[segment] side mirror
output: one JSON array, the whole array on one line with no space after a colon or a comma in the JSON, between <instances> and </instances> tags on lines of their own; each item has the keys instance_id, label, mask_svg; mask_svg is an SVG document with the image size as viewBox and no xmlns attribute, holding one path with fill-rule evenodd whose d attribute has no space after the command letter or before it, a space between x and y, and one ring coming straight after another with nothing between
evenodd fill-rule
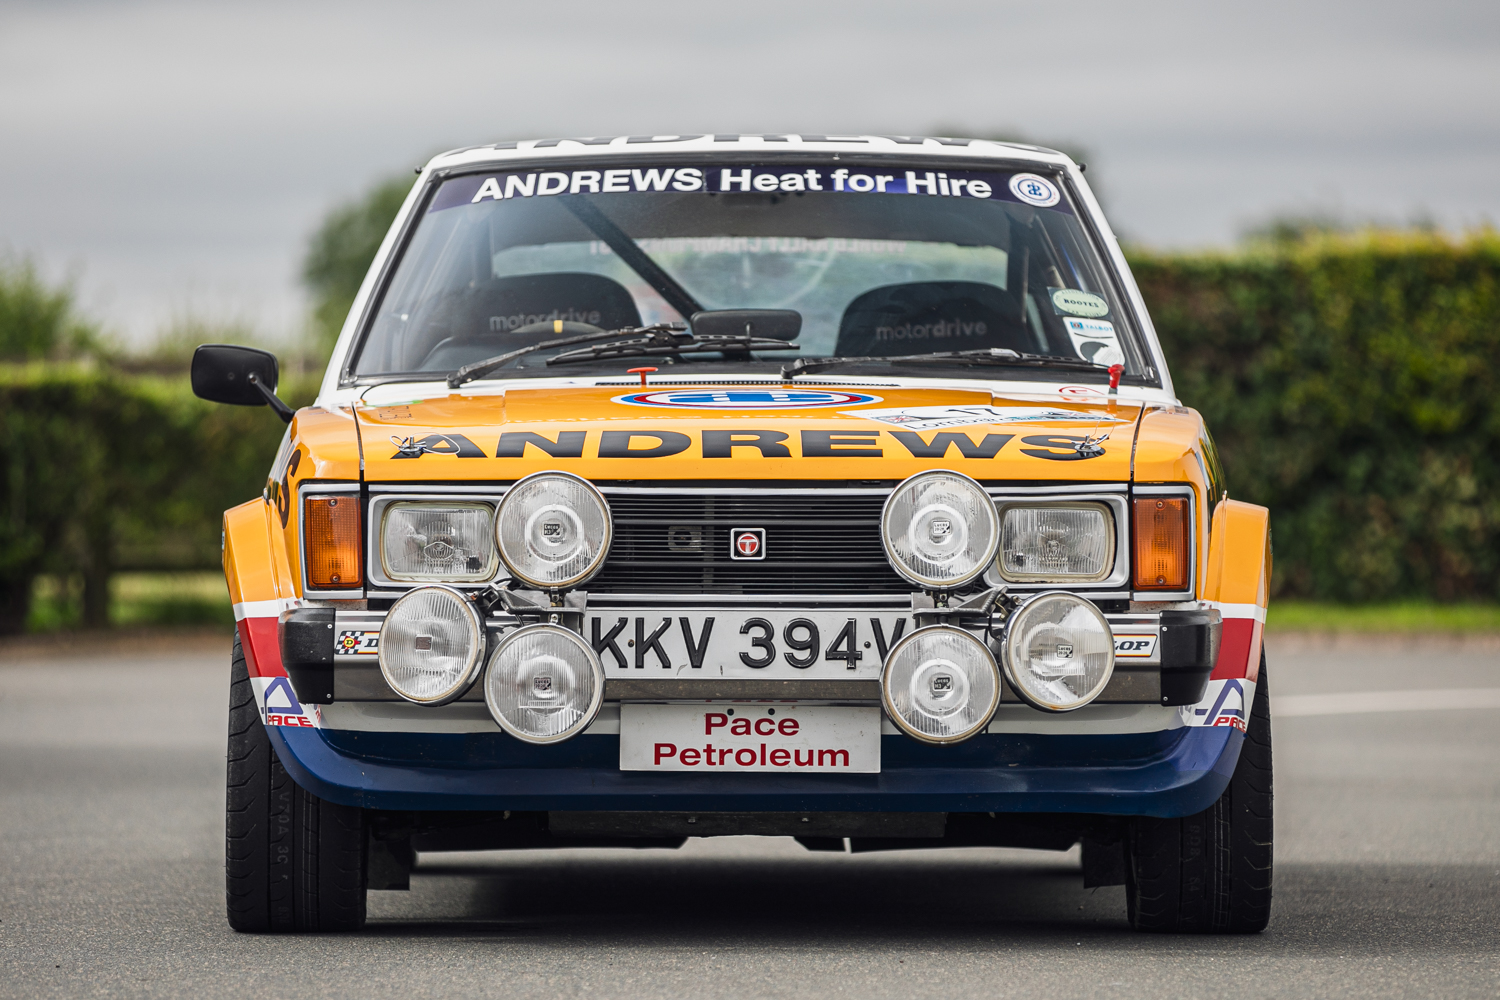
<instances>
[{"instance_id":1,"label":"side mirror","mask_svg":"<svg viewBox=\"0 0 1500 1000\"><path fill-rule=\"evenodd\" d=\"M694 334L700 336L749 336L787 341L793 341L800 332L802 317L799 311L791 310L752 309L704 310L693 314L690 321Z\"/></svg>"},{"instance_id":2,"label":"side mirror","mask_svg":"<svg viewBox=\"0 0 1500 1000\"><path fill-rule=\"evenodd\" d=\"M280 377L276 356L268 352L250 347L221 345L200 345L194 353L191 365L191 385L195 395L205 400L233 405L270 406L286 423L291 421L295 412L274 394Z\"/></svg>"}]
</instances>

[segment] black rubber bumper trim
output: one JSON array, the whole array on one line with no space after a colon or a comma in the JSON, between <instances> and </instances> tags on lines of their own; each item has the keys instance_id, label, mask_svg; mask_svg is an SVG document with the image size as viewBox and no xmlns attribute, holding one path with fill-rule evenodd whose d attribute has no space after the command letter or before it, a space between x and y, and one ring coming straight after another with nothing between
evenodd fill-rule
<instances>
[{"instance_id":1,"label":"black rubber bumper trim","mask_svg":"<svg viewBox=\"0 0 1500 1000\"><path fill-rule=\"evenodd\" d=\"M302 608L281 613L279 620L279 643L282 661L299 701L314 704L328 704L334 702L335 608Z\"/></svg>"},{"instance_id":2,"label":"black rubber bumper trim","mask_svg":"<svg viewBox=\"0 0 1500 1000\"><path fill-rule=\"evenodd\" d=\"M1159 644L1161 667L1161 703L1165 705L1192 705L1201 700L1213 669L1219 644L1220 618L1214 611L1163 611L1161 615Z\"/></svg>"}]
</instances>

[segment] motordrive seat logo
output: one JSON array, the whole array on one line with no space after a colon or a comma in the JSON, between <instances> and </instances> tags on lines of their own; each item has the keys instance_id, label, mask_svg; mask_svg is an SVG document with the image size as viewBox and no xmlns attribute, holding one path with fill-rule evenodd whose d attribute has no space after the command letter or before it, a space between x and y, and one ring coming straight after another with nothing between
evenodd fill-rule
<instances>
[{"instance_id":1,"label":"motordrive seat logo","mask_svg":"<svg viewBox=\"0 0 1500 1000\"><path fill-rule=\"evenodd\" d=\"M882 397L846 392L786 389L720 390L716 389L689 389L630 393L612 398L614 402L630 405L695 410L753 410L802 409L864 405L882 402Z\"/></svg>"}]
</instances>

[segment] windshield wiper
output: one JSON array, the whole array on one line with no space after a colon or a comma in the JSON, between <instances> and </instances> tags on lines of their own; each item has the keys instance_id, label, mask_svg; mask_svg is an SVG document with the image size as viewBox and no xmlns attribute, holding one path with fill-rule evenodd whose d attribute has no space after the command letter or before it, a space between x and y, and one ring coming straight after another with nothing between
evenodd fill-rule
<instances>
[{"instance_id":1,"label":"windshield wiper","mask_svg":"<svg viewBox=\"0 0 1500 1000\"><path fill-rule=\"evenodd\" d=\"M660 324L655 328L645 328L639 332L646 335L626 340L604 344L563 353L547 359L548 366L619 357L706 352L721 352L727 355L747 355L752 351L778 351L799 350L801 346L784 340L748 335L695 335L685 332L680 324Z\"/></svg>"},{"instance_id":2,"label":"windshield wiper","mask_svg":"<svg viewBox=\"0 0 1500 1000\"><path fill-rule=\"evenodd\" d=\"M813 358L798 359L782 367L781 376L789 379L799 375L841 365L860 363L888 363L986 365L1009 367L1053 367L1079 371L1109 372L1107 366L1077 358L1053 355L1019 353L1010 349L994 348L979 350L929 353L901 356L876 356Z\"/></svg>"},{"instance_id":3,"label":"windshield wiper","mask_svg":"<svg viewBox=\"0 0 1500 1000\"><path fill-rule=\"evenodd\" d=\"M560 203L601 240L684 318L689 318L704 308L679 282L665 271L623 230L593 203L582 196L570 196L559 198Z\"/></svg>"},{"instance_id":4,"label":"windshield wiper","mask_svg":"<svg viewBox=\"0 0 1500 1000\"><path fill-rule=\"evenodd\" d=\"M617 339L623 336L633 336L645 333L676 331L686 329L683 323L659 323L648 326L628 328L582 334L541 342L463 366L449 375L446 380L450 388L456 388L468 382L481 378L515 359L543 349L593 342Z\"/></svg>"}]
</instances>

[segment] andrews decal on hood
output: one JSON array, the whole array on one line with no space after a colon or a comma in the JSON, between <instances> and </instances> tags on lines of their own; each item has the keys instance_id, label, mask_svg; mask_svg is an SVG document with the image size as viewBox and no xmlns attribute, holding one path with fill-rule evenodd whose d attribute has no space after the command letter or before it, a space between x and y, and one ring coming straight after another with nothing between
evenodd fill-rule
<instances>
[{"instance_id":1,"label":"andrews decal on hood","mask_svg":"<svg viewBox=\"0 0 1500 1000\"><path fill-rule=\"evenodd\" d=\"M794 434L780 430L743 428L702 430L693 434L664 429L646 429L554 432L555 438L536 431L505 431L498 437L494 459L515 459L543 456L555 459L651 459L680 455L693 448L695 435L703 460L742 457L781 458L852 458L884 456L883 438L890 438L913 458L928 459L956 458L995 459L1016 435L946 430L925 436L909 424L899 430L845 428L831 429L802 429ZM398 438L398 450L391 459L413 459L432 454L464 458L490 458L485 451L461 434L431 434L422 439ZM1101 443L1108 435L1097 438L1046 434L1023 437L1021 455L1055 461L1074 461L1102 456L1103 451L1079 447L1081 443ZM919 423L915 426L924 431L931 429Z\"/></svg>"},{"instance_id":2,"label":"andrews decal on hood","mask_svg":"<svg viewBox=\"0 0 1500 1000\"><path fill-rule=\"evenodd\" d=\"M463 435L448 433L434 433L420 439L392 435L390 439L397 449L390 459L415 459L426 453L454 456L460 458L488 458L484 451Z\"/></svg>"}]
</instances>

